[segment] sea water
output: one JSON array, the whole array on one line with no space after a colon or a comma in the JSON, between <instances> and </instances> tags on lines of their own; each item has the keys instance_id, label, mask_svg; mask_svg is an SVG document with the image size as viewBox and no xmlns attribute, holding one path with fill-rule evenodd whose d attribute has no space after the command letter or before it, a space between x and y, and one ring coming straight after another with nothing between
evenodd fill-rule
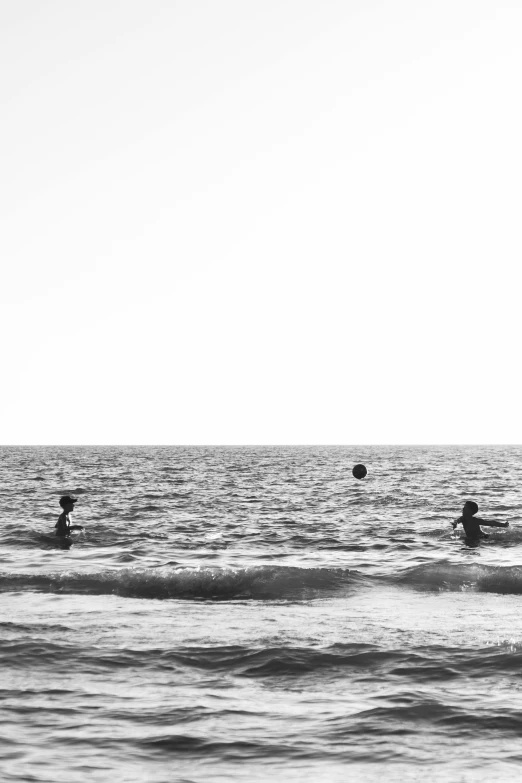
<instances>
[{"instance_id":1,"label":"sea water","mask_svg":"<svg viewBox=\"0 0 522 783\"><path fill-rule=\"evenodd\" d=\"M51 783L86 781L193 781L444 781L519 780L522 770L522 447L386 447L5 447L0 449L0 780ZM491 536L472 547L451 526L467 498L477 501L481 517L510 522L509 529L490 529ZM79 497L72 522L85 527L67 548L54 534L61 494ZM352 466L360 461L368 467L368 477L359 481L352 476Z\"/></svg>"}]
</instances>

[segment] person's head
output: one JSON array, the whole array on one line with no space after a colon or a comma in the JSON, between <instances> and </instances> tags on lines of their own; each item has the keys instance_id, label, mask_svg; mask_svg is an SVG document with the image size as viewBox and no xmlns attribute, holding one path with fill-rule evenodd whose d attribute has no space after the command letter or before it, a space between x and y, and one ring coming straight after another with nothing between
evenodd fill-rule
<instances>
[{"instance_id":1,"label":"person's head","mask_svg":"<svg viewBox=\"0 0 522 783\"><path fill-rule=\"evenodd\" d=\"M473 501L466 501L463 508L463 515L470 516L471 516L475 515L478 511L478 505Z\"/></svg>"},{"instance_id":2,"label":"person's head","mask_svg":"<svg viewBox=\"0 0 522 783\"><path fill-rule=\"evenodd\" d=\"M60 498L59 503L62 508L66 513L71 513L74 509L74 504L78 501L70 496L64 496Z\"/></svg>"}]
</instances>

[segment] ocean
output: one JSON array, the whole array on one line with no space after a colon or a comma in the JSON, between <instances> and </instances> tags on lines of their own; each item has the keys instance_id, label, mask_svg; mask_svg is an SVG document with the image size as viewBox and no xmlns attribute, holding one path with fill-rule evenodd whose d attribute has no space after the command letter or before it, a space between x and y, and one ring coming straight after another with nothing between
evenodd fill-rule
<instances>
[{"instance_id":1,"label":"ocean","mask_svg":"<svg viewBox=\"0 0 522 783\"><path fill-rule=\"evenodd\" d=\"M339 447L0 447L0 781L51 783L88 781L210 783L217 781L504 781L522 778L522 447L465 447L349 446ZM451 525L468 498L479 503L479 517L511 522L508 529L490 528L490 537L470 546ZM54 534L60 496L70 494L79 499L71 522L85 526L65 549ZM365 463L369 474L361 481L351 475L354 464Z\"/></svg>"}]
</instances>

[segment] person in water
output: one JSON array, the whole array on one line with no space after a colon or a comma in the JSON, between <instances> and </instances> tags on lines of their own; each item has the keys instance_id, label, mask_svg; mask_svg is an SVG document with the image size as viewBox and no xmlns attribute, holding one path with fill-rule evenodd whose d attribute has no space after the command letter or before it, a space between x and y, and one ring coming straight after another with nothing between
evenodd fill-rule
<instances>
[{"instance_id":1,"label":"person in water","mask_svg":"<svg viewBox=\"0 0 522 783\"><path fill-rule=\"evenodd\" d=\"M458 524L462 523L467 538L474 540L485 537L489 536L482 531L480 526L501 527L505 528L509 526L508 522L487 521L475 516L478 511L478 505L473 501L466 501L463 508L462 516L452 523L454 529L457 528Z\"/></svg>"},{"instance_id":2,"label":"person in water","mask_svg":"<svg viewBox=\"0 0 522 783\"><path fill-rule=\"evenodd\" d=\"M83 530L84 528L79 525L71 525L69 514L74 510L74 504L78 501L70 496L65 496L60 499L59 503L63 510L58 519L58 521L55 526L56 530L56 535L62 537L69 537L71 530Z\"/></svg>"}]
</instances>

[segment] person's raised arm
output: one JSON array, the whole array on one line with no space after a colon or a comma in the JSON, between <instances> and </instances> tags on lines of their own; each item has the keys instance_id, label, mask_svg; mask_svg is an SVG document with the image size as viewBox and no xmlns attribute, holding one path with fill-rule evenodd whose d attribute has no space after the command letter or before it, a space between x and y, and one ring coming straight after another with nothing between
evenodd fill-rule
<instances>
[{"instance_id":1,"label":"person's raised arm","mask_svg":"<svg viewBox=\"0 0 522 783\"><path fill-rule=\"evenodd\" d=\"M509 527L509 522L487 521L488 520L478 519L477 517L477 520L481 526L485 526L498 527L506 528Z\"/></svg>"}]
</instances>

